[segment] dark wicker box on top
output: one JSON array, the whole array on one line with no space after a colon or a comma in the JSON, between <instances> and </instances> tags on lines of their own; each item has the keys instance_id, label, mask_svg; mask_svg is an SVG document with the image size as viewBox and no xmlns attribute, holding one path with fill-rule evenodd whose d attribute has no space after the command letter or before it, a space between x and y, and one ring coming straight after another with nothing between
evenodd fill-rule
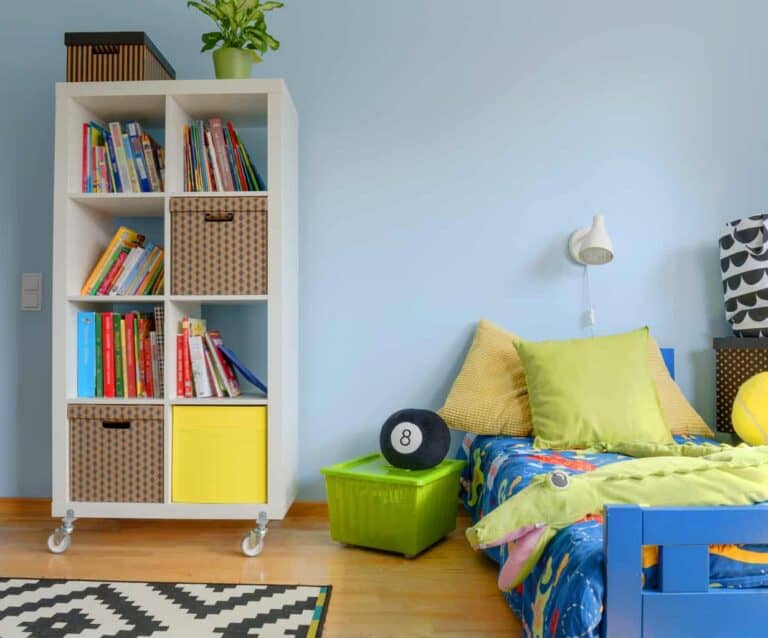
<instances>
[{"instance_id":1,"label":"dark wicker box on top","mask_svg":"<svg viewBox=\"0 0 768 638\"><path fill-rule=\"evenodd\" d=\"M732 406L740 386L748 379L756 374L768 370L768 338L729 337L729 338L715 338L713 344L716 356L716 404L717 420L716 427L719 432L734 433L731 418Z\"/></svg>"},{"instance_id":2,"label":"dark wicker box on top","mask_svg":"<svg viewBox=\"0 0 768 638\"><path fill-rule=\"evenodd\" d=\"M267 196L226 197L177 197L170 200L171 226L171 295L267 295L268 276L268 225Z\"/></svg>"},{"instance_id":3,"label":"dark wicker box on top","mask_svg":"<svg viewBox=\"0 0 768 638\"><path fill-rule=\"evenodd\" d=\"M80 32L65 34L65 43L67 50L66 78L68 82L164 80L175 80L175 70L144 32Z\"/></svg>"}]
</instances>

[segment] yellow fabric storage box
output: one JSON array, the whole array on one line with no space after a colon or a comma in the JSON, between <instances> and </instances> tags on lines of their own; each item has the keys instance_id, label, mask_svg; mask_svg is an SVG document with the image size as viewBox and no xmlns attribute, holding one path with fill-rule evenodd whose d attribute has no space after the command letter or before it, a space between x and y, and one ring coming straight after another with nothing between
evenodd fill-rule
<instances>
[{"instance_id":1,"label":"yellow fabric storage box","mask_svg":"<svg viewBox=\"0 0 768 638\"><path fill-rule=\"evenodd\" d=\"M265 407L195 406L173 406L172 466L172 501L187 503L265 503L267 499L267 436L267 416Z\"/></svg>"}]
</instances>

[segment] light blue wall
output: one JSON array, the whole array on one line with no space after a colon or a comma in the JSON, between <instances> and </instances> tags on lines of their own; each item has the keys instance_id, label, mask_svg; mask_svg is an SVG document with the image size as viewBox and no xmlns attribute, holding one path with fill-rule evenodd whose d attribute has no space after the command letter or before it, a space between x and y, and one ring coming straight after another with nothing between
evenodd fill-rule
<instances>
[{"instance_id":1,"label":"light blue wall","mask_svg":"<svg viewBox=\"0 0 768 638\"><path fill-rule=\"evenodd\" d=\"M618 256L613 264L592 271L600 333L623 330L647 323L662 343L677 346L680 383L709 421L713 416L712 336L727 331L721 317L716 238L723 221L763 210L768 194L768 83L766 79L768 4L761 1L671 2L460 0L288 0L289 7L273 17L272 25L285 46L257 70L258 75L286 77L301 116L301 499L322 498L318 467L377 448L378 426L391 411L406 406L438 407L469 343L473 322L484 315L532 339L580 335L581 271L565 259L565 238L599 209L605 212ZM0 495L40 496L50 494L49 393L50 308L47 294L43 314L18 312L19 272L42 270L50 283L52 168L53 83L64 76L64 30L146 29L184 78L211 78L211 61L198 53L198 34L209 26L179 0L49 0L5 6L0 26L0 314Z\"/></svg>"}]
</instances>

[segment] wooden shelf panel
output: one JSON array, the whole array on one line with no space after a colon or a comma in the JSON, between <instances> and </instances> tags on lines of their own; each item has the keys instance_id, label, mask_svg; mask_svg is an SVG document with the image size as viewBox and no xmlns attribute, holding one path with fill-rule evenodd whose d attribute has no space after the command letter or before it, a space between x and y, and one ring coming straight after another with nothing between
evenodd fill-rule
<instances>
[{"instance_id":1,"label":"wooden shelf panel","mask_svg":"<svg viewBox=\"0 0 768 638\"><path fill-rule=\"evenodd\" d=\"M126 398L101 398L71 398L67 399L67 404L108 405L121 405L144 404L164 404L164 398L146 398L142 397Z\"/></svg>"},{"instance_id":2,"label":"wooden shelf panel","mask_svg":"<svg viewBox=\"0 0 768 638\"><path fill-rule=\"evenodd\" d=\"M243 406L247 405L252 406L264 406L268 405L268 398L262 396L250 395L243 395L233 398L229 397L225 398L175 398L170 400L171 405L203 405L208 406L212 405L219 406Z\"/></svg>"},{"instance_id":3,"label":"wooden shelf panel","mask_svg":"<svg viewBox=\"0 0 768 638\"><path fill-rule=\"evenodd\" d=\"M71 303L82 304L88 303L103 304L162 304L164 301L164 296L160 295L114 296L101 295L97 296L84 295L77 295L75 296L70 296L66 299Z\"/></svg>"},{"instance_id":4,"label":"wooden shelf panel","mask_svg":"<svg viewBox=\"0 0 768 638\"><path fill-rule=\"evenodd\" d=\"M203 192L186 192L181 192L167 193L168 197L204 197L208 198L223 197L264 197L268 196L268 191L231 191L221 192L217 191L213 192L209 191Z\"/></svg>"},{"instance_id":5,"label":"wooden shelf panel","mask_svg":"<svg viewBox=\"0 0 768 638\"><path fill-rule=\"evenodd\" d=\"M241 305L264 302L268 302L268 295L171 295L169 298L171 302L182 303L208 304L214 305Z\"/></svg>"}]
</instances>

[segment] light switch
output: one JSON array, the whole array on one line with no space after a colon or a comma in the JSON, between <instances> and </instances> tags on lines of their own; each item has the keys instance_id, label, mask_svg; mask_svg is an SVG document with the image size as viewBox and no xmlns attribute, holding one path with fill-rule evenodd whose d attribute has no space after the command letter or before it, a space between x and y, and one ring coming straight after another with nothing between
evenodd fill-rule
<instances>
[{"instance_id":1,"label":"light switch","mask_svg":"<svg viewBox=\"0 0 768 638\"><path fill-rule=\"evenodd\" d=\"M21 300L21 311L41 311L42 289L42 273L22 273Z\"/></svg>"}]
</instances>

